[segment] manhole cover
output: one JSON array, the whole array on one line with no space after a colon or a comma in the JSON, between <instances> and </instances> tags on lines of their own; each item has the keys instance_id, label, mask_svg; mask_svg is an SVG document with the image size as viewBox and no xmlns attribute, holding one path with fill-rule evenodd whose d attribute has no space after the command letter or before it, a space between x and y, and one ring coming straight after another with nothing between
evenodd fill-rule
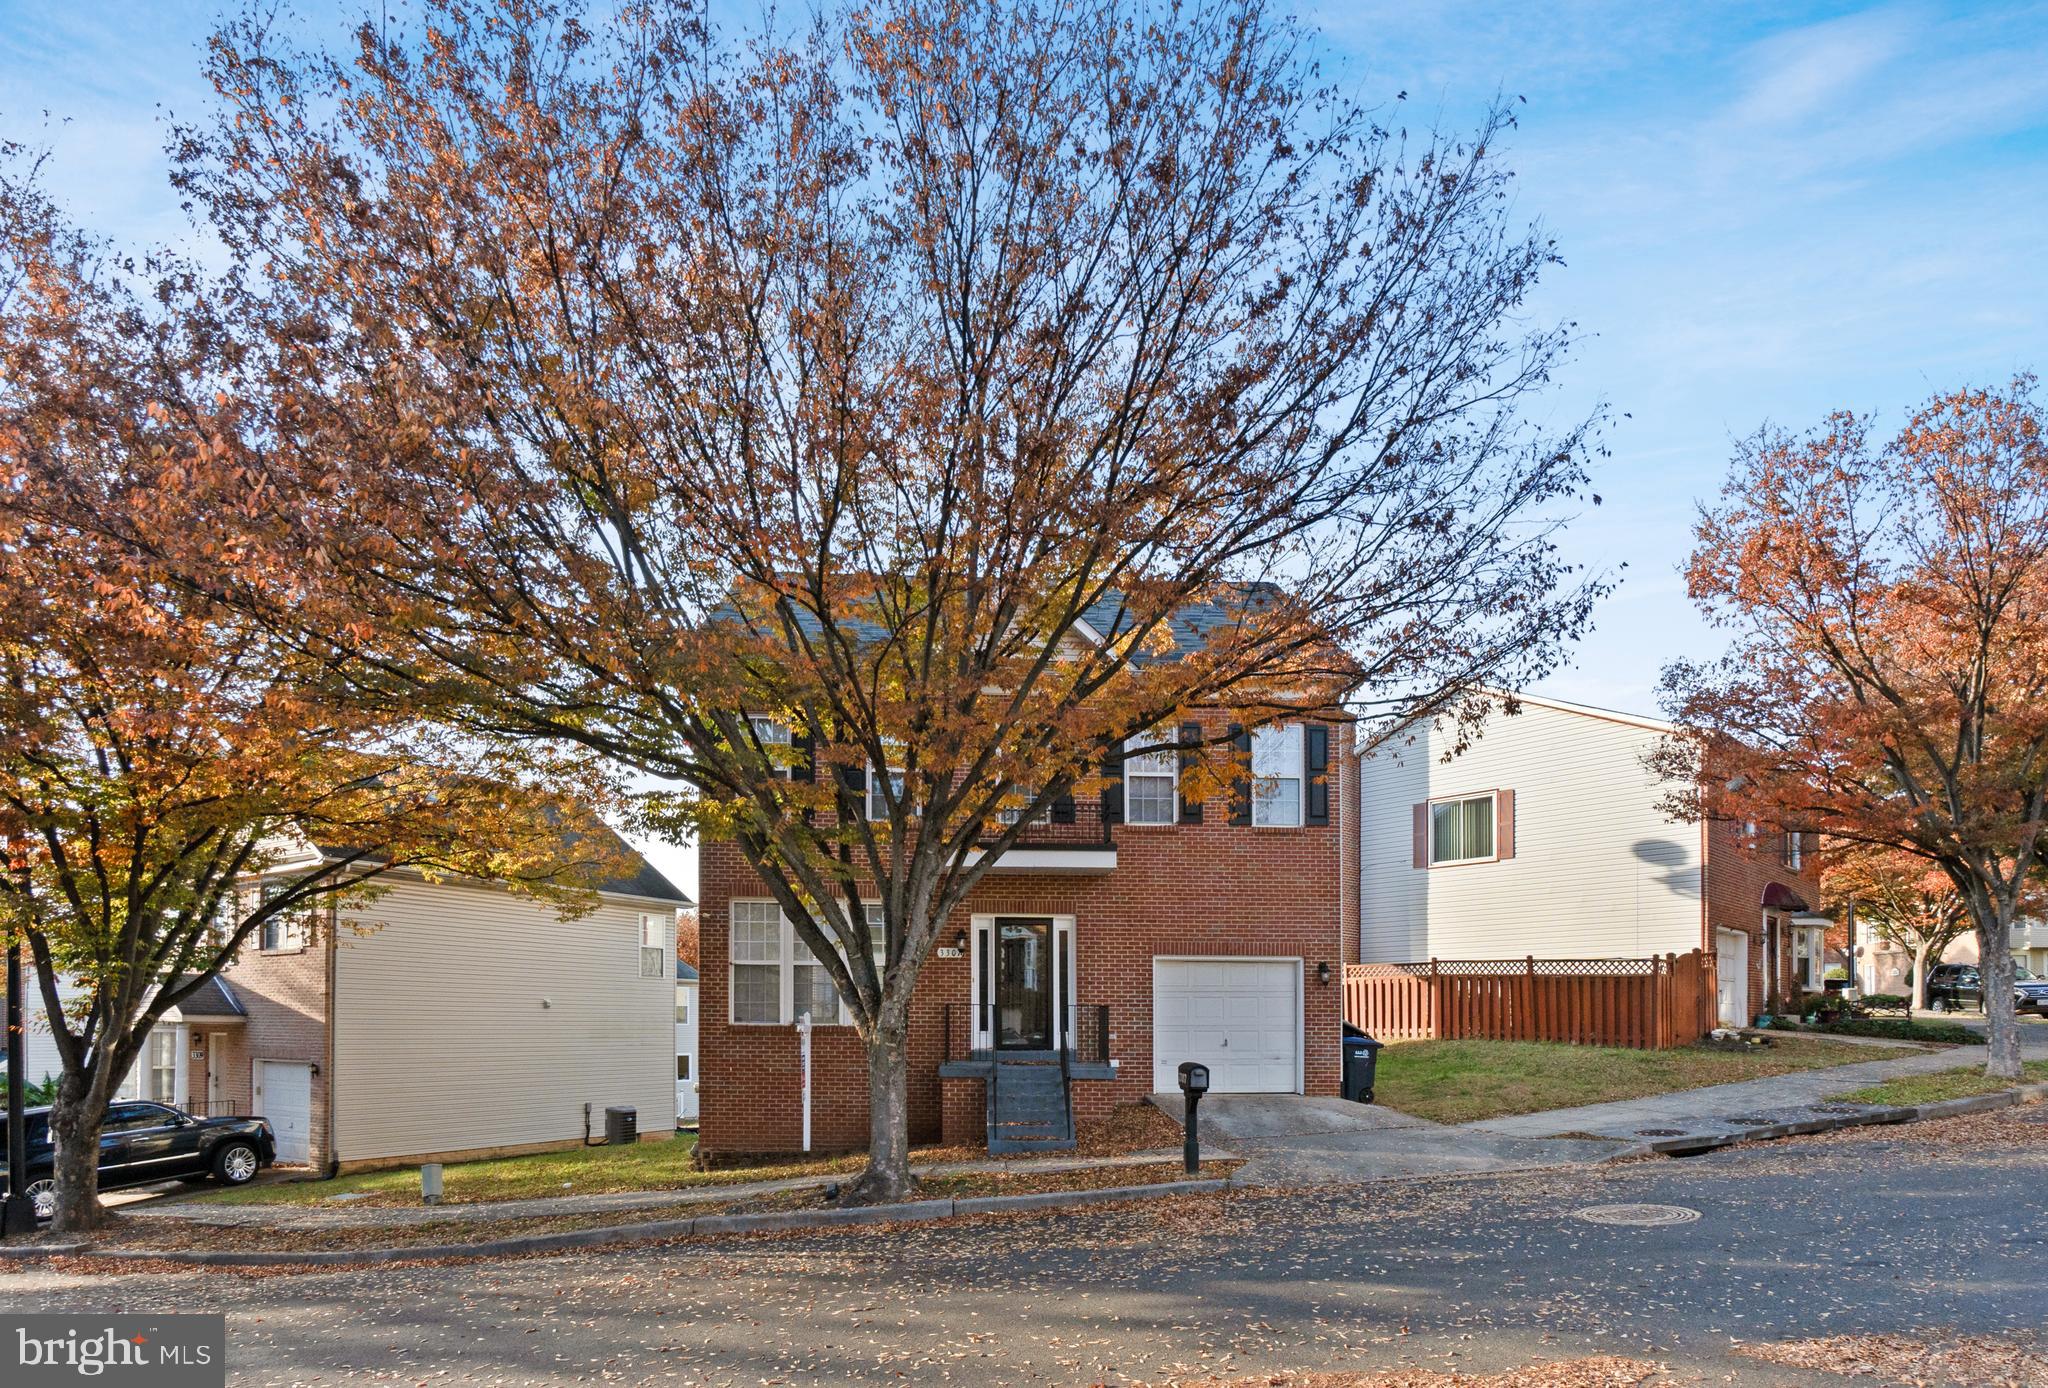
<instances>
[{"instance_id":1,"label":"manhole cover","mask_svg":"<svg viewBox=\"0 0 2048 1388\"><path fill-rule=\"evenodd\" d=\"M1684 1130L1671 1128L1650 1128L1637 1131L1637 1135L1642 1136L1661 1137L1681 1135Z\"/></svg>"},{"instance_id":2,"label":"manhole cover","mask_svg":"<svg viewBox=\"0 0 2048 1388\"><path fill-rule=\"evenodd\" d=\"M1693 1222L1700 1218L1699 1211L1685 1207L1659 1204L1617 1204L1586 1207L1574 1211L1574 1218L1598 1224L1646 1227L1677 1225Z\"/></svg>"},{"instance_id":3,"label":"manhole cover","mask_svg":"<svg viewBox=\"0 0 2048 1388\"><path fill-rule=\"evenodd\" d=\"M1770 1126L1779 1120L1770 1117L1754 1115L1729 1117L1722 1121L1734 1126L1755 1127Z\"/></svg>"}]
</instances>

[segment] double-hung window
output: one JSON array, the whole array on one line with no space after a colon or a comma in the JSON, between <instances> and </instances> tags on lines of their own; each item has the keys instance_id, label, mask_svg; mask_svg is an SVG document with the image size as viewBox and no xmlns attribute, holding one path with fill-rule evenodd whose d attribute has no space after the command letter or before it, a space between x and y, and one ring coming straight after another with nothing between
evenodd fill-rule
<instances>
[{"instance_id":1,"label":"double-hung window","mask_svg":"<svg viewBox=\"0 0 2048 1388\"><path fill-rule=\"evenodd\" d=\"M869 821L883 821L889 818L888 802L884 790L884 784L901 801L905 783L905 774L901 768L875 768L870 766L867 780L866 811Z\"/></svg>"},{"instance_id":2,"label":"double-hung window","mask_svg":"<svg viewBox=\"0 0 2048 1388\"><path fill-rule=\"evenodd\" d=\"M731 904L731 1018L735 1024L777 1024L783 1021L782 1001L783 921L778 905L771 901L736 901Z\"/></svg>"},{"instance_id":3,"label":"double-hung window","mask_svg":"<svg viewBox=\"0 0 2048 1388\"><path fill-rule=\"evenodd\" d=\"M666 976L666 937L673 928L672 917L665 920L660 914L644 913L639 916L640 928L639 976L645 978L661 978Z\"/></svg>"},{"instance_id":4,"label":"double-hung window","mask_svg":"<svg viewBox=\"0 0 2048 1388\"><path fill-rule=\"evenodd\" d=\"M829 972L776 903L768 901L736 901L731 904L731 1020L736 1024L787 1025L808 1012L814 1026L849 1024L853 1016ZM878 976L885 965L885 938L880 906L868 905L866 916L874 947L874 962Z\"/></svg>"},{"instance_id":5,"label":"double-hung window","mask_svg":"<svg viewBox=\"0 0 2048 1388\"><path fill-rule=\"evenodd\" d=\"M841 1018L841 999L827 968L818 959L792 925L790 929L791 956L793 961L792 982L792 1021L808 1014L814 1025L836 1024Z\"/></svg>"},{"instance_id":6,"label":"double-hung window","mask_svg":"<svg viewBox=\"0 0 2048 1388\"><path fill-rule=\"evenodd\" d=\"M287 952L299 950L306 946L306 922L311 910L303 905L279 911L266 917L259 928L259 948L266 952ZM290 884L280 881L269 881L262 885L260 899L266 905L273 902L288 890Z\"/></svg>"},{"instance_id":7,"label":"double-hung window","mask_svg":"<svg viewBox=\"0 0 2048 1388\"><path fill-rule=\"evenodd\" d=\"M1016 784L1005 798L1006 802L999 807L994 817L1003 825L1014 825L1025 818L1025 809L1037 796L1038 792L1035 787L1023 784ZM1044 821L1046 812L1042 809L1030 817L1030 822L1036 824Z\"/></svg>"},{"instance_id":8,"label":"double-hung window","mask_svg":"<svg viewBox=\"0 0 2048 1388\"><path fill-rule=\"evenodd\" d=\"M1794 871L1801 870L1803 863L1803 846L1801 834L1797 831L1787 831L1784 835L1784 845L1783 860L1786 867Z\"/></svg>"},{"instance_id":9,"label":"double-hung window","mask_svg":"<svg viewBox=\"0 0 2048 1388\"><path fill-rule=\"evenodd\" d=\"M1125 823L1139 825L1170 825L1178 820L1178 786L1179 752L1172 746L1177 736L1168 730L1156 729L1126 740L1123 766ZM1160 749L1162 743L1168 745L1162 750L1142 751L1147 748Z\"/></svg>"},{"instance_id":10,"label":"double-hung window","mask_svg":"<svg viewBox=\"0 0 2048 1388\"><path fill-rule=\"evenodd\" d=\"M792 774L792 733L788 725L766 715L750 715L748 719L755 739L769 758L774 768L773 775L787 780Z\"/></svg>"},{"instance_id":11,"label":"double-hung window","mask_svg":"<svg viewBox=\"0 0 2048 1388\"><path fill-rule=\"evenodd\" d=\"M175 1104L175 1093L177 1034L171 1029L159 1028L151 1031L148 1037L148 1082L147 1097L163 1104Z\"/></svg>"},{"instance_id":12,"label":"double-hung window","mask_svg":"<svg viewBox=\"0 0 2048 1388\"><path fill-rule=\"evenodd\" d=\"M1303 823L1304 777L1303 725L1266 726L1253 731L1251 750L1252 794L1252 823L1256 826L1299 826Z\"/></svg>"},{"instance_id":13,"label":"double-hung window","mask_svg":"<svg viewBox=\"0 0 2048 1388\"><path fill-rule=\"evenodd\" d=\"M1496 856L1495 814L1496 808L1495 795L1489 794L1432 802L1430 806L1430 864L1437 865L1494 860Z\"/></svg>"}]
</instances>

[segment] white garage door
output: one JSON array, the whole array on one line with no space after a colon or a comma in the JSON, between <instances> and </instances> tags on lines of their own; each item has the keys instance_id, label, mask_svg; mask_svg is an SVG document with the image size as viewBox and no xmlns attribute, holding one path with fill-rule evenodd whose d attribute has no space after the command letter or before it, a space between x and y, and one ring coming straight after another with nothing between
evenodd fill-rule
<instances>
[{"instance_id":1,"label":"white garage door","mask_svg":"<svg viewBox=\"0 0 2048 1388\"><path fill-rule=\"evenodd\" d=\"M305 1164L310 1162L311 1069L308 1064L258 1061L255 1065L255 1114L269 1120L274 1131L277 1149L276 1161L287 1164Z\"/></svg>"},{"instance_id":2,"label":"white garage door","mask_svg":"<svg viewBox=\"0 0 2048 1388\"><path fill-rule=\"evenodd\" d=\"M1210 1067L1212 1093L1298 1092L1301 1027L1300 961L1294 960L1239 959L1158 959L1154 961L1154 1090L1177 1090L1179 1063L1194 1060Z\"/></svg>"}]
</instances>

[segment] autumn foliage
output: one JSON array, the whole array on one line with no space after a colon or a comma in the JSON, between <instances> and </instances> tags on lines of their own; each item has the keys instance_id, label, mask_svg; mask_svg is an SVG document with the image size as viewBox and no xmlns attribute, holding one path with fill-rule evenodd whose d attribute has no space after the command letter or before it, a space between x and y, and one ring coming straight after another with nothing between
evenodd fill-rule
<instances>
[{"instance_id":1,"label":"autumn foliage","mask_svg":"<svg viewBox=\"0 0 2048 1388\"><path fill-rule=\"evenodd\" d=\"M266 591L314 602L320 576L246 545L224 515L262 506L234 340L189 269L164 261L133 267L65 226L35 188L32 161L18 151L0 171L0 850L0 933L26 943L62 1068L51 1126L58 1145L56 1228L75 1231L100 1222L95 1165L102 1114L159 1019L213 975L273 915L307 916L345 895L361 901L393 870L517 881L577 905L577 888L615 865L610 833L523 784L539 769L351 699L323 661L211 594L259 578ZM289 863L294 870L264 895L249 890L255 877ZM548 766L549 791L575 783L573 767Z\"/></svg>"},{"instance_id":2,"label":"autumn foliage","mask_svg":"<svg viewBox=\"0 0 2048 1388\"><path fill-rule=\"evenodd\" d=\"M1587 431L1538 432L1521 413L1564 355L1567 331L1515 319L1554 250L1512 219L1498 113L1467 139L1412 134L1319 81L1307 32L1253 0L1145 12L1123 3L907 0L822 14L794 36L711 33L694 7L656 3L598 15L541 0L436 0L415 29L364 28L347 55L295 47L257 16L227 27L212 46L220 118L188 133L177 177L238 259L264 267L265 483L283 501L249 543L315 550L348 587L344 621L238 594L349 674L362 700L406 705L482 733L578 745L679 787L646 802L653 826L735 839L842 994L871 1052L874 1167L860 1194L894 1194L907 1182L902 1051L911 993L941 923L1041 809L1097 785L1128 743L1201 708L1250 724L1357 703L1406 716L1466 712L1466 689L1527 682L1580 630L1599 586L1574 577L1551 543L1582 482ZM1227 748L1183 748L1211 783L1233 774ZM869 767L891 768L870 815L857 788Z\"/></svg>"},{"instance_id":3,"label":"autumn foliage","mask_svg":"<svg viewBox=\"0 0 2048 1388\"><path fill-rule=\"evenodd\" d=\"M1676 664L1664 673L1667 703L1686 734L1665 749L1664 770L1697 778L1683 808L1711 818L1755 818L1910 855L1941 873L1961 900L1978 938L1991 1023L1990 1072L2018 1074L2009 929L2028 901L2048 830L2048 442L2034 381L2022 378L2003 390L1964 389L1928 401L1888 440L1873 439L1869 420L1844 412L1805 436L1767 430L1743 445L1719 502L1703 511L1687 573L1691 593L1733 640L1724 661Z\"/></svg>"}]
</instances>

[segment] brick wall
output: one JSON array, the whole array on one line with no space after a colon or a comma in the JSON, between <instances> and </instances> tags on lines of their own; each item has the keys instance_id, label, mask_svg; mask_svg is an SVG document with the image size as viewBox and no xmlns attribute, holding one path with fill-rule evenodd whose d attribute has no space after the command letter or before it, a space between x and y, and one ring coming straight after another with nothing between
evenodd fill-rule
<instances>
[{"instance_id":1,"label":"brick wall","mask_svg":"<svg viewBox=\"0 0 2048 1388\"><path fill-rule=\"evenodd\" d=\"M261 952L252 941L222 974L249 1015L244 1025L219 1032L224 1042L221 1069L223 1098L243 1112L254 1112L253 1066L259 1059L313 1064L309 1142L314 1166L324 1166L330 1149L328 1129L328 1049L330 929L322 925L300 950Z\"/></svg>"},{"instance_id":2,"label":"brick wall","mask_svg":"<svg viewBox=\"0 0 2048 1388\"><path fill-rule=\"evenodd\" d=\"M1716 949L1716 929L1738 930L1748 935L1748 1012L1751 1017L1764 1010L1768 1000L1762 898L1767 885L1779 883L1805 902L1809 912L1818 914L1820 902L1819 875L1814 856L1815 838L1807 835L1803 867L1796 871L1784 865L1783 836L1765 829L1753 851L1742 846L1742 826L1730 822L1707 825L1706 912L1705 949ZM1781 994L1797 993L1790 921L1793 911L1782 911L1776 946Z\"/></svg>"},{"instance_id":3,"label":"brick wall","mask_svg":"<svg viewBox=\"0 0 2048 1388\"><path fill-rule=\"evenodd\" d=\"M1230 955L1300 957L1304 972L1304 1086L1311 1095L1339 1092L1343 938L1340 907L1338 838L1344 813L1341 794L1332 793L1331 824L1297 828L1232 826L1225 799L1210 799L1201 825L1115 826L1118 867L1100 875L991 874L939 933L941 947L970 928L973 914L1070 915L1075 918L1075 1004L1110 1006L1111 1055L1121 1063L1117 1080L1075 1082L1076 1113L1085 1122L1152 1090L1152 959L1159 955ZM733 1026L729 1020L729 902L767 895L729 842L707 841L700 852L701 968L700 1145L708 1154L789 1151L801 1146L799 1043L793 1026ZM965 1111L980 1100L940 1092L944 1004L954 1003L956 1043L964 1042L970 959L933 956L926 964L913 1002L910 1049L910 1125L914 1142L973 1129ZM868 1142L865 1050L852 1027L820 1026L813 1033L813 1148L856 1149ZM1325 987L1315 979L1317 963L1329 963L1333 981ZM1093 804L1084 798L1077 819L1091 819ZM1082 833L1099 840L1100 824L1078 826ZM1342 758L1332 745L1332 774Z\"/></svg>"}]
</instances>

